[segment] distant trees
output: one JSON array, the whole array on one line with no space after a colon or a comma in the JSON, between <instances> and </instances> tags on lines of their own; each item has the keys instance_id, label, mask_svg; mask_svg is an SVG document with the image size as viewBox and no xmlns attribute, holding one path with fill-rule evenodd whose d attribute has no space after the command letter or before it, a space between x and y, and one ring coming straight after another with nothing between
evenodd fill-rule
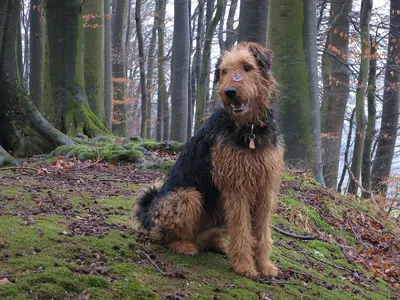
<instances>
[{"instance_id":1,"label":"distant trees","mask_svg":"<svg viewBox=\"0 0 400 300\"><path fill-rule=\"evenodd\" d=\"M14 54L22 86L26 87L33 102L46 119L58 129L70 135L83 134L87 136L110 135L110 127L117 136L138 135L160 141L171 139L185 142L211 113L220 105L213 80L214 63L219 55L233 46L236 41L255 41L273 49L274 54L273 73L279 83L280 95L275 107L278 113L286 144L286 160L294 168L313 168L315 178L323 185L359 195L370 198L376 192L384 193L386 189L385 181L395 170L394 158L399 152L396 147L400 114L399 69L400 3L392 0L389 8L376 3L372 11L372 0L322 0L265 0L257 1L241 0L144 1L120 0L88 1L24 0L20 4L21 13L16 20ZM16 139L8 133L16 131L18 120L0 130L0 162L10 161L9 151L19 156L32 148L19 144L26 136ZM19 114L28 119L28 105L31 118L41 116L28 104ZM4 81L2 95L13 95L20 86L11 87ZM6 20L1 12L0 34L6 33ZM4 122L11 122L3 111L11 112L9 105L0 112ZM19 1L3 0L4 11ZM3 51L10 57L9 49L3 48L6 38L0 41ZM173 8L176 12L173 20L166 12ZM31 129L45 121L35 119ZM344 167L338 186L339 165ZM342 146L343 134L348 138ZM1 102L10 104L3 96ZM3 60L3 68L10 63ZM47 128L42 136L49 136ZM355 105L355 114L350 114Z\"/></svg>"}]
</instances>

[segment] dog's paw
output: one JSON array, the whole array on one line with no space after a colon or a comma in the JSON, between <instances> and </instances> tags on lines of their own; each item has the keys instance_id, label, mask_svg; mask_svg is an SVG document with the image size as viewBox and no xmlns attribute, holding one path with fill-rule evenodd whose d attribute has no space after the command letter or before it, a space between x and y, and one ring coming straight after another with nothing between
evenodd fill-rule
<instances>
[{"instance_id":1,"label":"dog's paw","mask_svg":"<svg viewBox=\"0 0 400 300\"><path fill-rule=\"evenodd\" d=\"M279 272L279 269L272 263L270 262L264 265L265 266L260 266L259 269L260 276L278 276Z\"/></svg>"},{"instance_id":2,"label":"dog's paw","mask_svg":"<svg viewBox=\"0 0 400 300\"><path fill-rule=\"evenodd\" d=\"M238 274L246 277L253 278L258 277L259 275L259 274L253 266L253 268L249 267L247 267L233 266L233 270Z\"/></svg>"},{"instance_id":3,"label":"dog's paw","mask_svg":"<svg viewBox=\"0 0 400 300\"><path fill-rule=\"evenodd\" d=\"M168 247L175 252L181 254L193 256L199 253L197 248L192 242L188 241L176 241L169 244Z\"/></svg>"}]
</instances>

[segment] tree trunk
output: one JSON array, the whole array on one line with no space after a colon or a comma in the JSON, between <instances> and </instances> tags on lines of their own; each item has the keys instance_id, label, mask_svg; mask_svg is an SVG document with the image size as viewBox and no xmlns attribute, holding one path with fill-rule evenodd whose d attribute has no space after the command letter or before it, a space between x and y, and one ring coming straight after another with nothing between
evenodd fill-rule
<instances>
[{"instance_id":1,"label":"tree trunk","mask_svg":"<svg viewBox=\"0 0 400 300\"><path fill-rule=\"evenodd\" d=\"M141 18L140 13L141 15L141 0L136 0L135 18L137 35L138 45L139 58L140 74L141 99L141 136L144 138L150 138L147 135L147 127L149 124L148 115L147 111L148 107L147 100L148 102L146 87L146 79L145 64L144 47L142 29Z\"/></svg>"},{"instance_id":2,"label":"tree trunk","mask_svg":"<svg viewBox=\"0 0 400 300\"><path fill-rule=\"evenodd\" d=\"M84 11L84 36L85 40L84 47L85 51L84 62L84 70L85 90L89 102L89 106L93 112L102 123L106 124L104 93L105 92L104 79L105 62L104 53L104 1L98 0L85 0L83 7Z\"/></svg>"},{"instance_id":3,"label":"tree trunk","mask_svg":"<svg viewBox=\"0 0 400 300\"><path fill-rule=\"evenodd\" d=\"M7 151L15 156L25 156L40 153L54 149L57 145L72 144L74 143L71 139L55 129L49 124L37 110L25 92L22 83L18 68L17 47L17 41L19 26L20 1L9 0L5 0L0 3L0 108L0 122L3 126L0 126L0 165L14 163L13 158L5 152Z\"/></svg>"},{"instance_id":4,"label":"tree trunk","mask_svg":"<svg viewBox=\"0 0 400 300\"><path fill-rule=\"evenodd\" d=\"M113 71L113 126L112 126L114 134L121 136L126 136L126 104L127 68L127 61L126 57L127 53L127 43L129 16L129 0L115 0L115 12L113 16L112 29L112 39L113 59L113 63L112 67Z\"/></svg>"},{"instance_id":5,"label":"tree trunk","mask_svg":"<svg viewBox=\"0 0 400 300\"><path fill-rule=\"evenodd\" d=\"M197 94L198 86L200 75L201 61L203 44L204 36L204 0L199 0L198 11L197 29L196 38L196 45L195 52L193 56L192 72L191 77L191 92L192 90L191 99L191 114L194 115L194 109L196 105Z\"/></svg>"},{"instance_id":6,"label":"tree trunk","mask_svg":"<svg viewBox=\"0 0 400 300\"><path fill-rule=\"evenodd\" d=\"M266 47L267 30L268 18L268 12L269 0L262 0L258 1L248 0L242 0L241 3L239 19L238 38L238 42L247 41L251 41L256 42Z\"/></svg>"},{"instance_id":7,"label":"tree trunk","mask_svg":"<svg viewBox=\"0 0 400 300\"><path fill-rule=\"evenodd\" d=\"M285 137L286 149L286 159L291 166L298 167L303 167L308 165L310 158L310 145L312 145L311 114L307 69L307 65L305 59L303 45L303 33L302 31L304 18L303 13L303 5L302 1L294 0L273 0L271 3L271 49L274 51L275 59L273 66L273 72L280 85L280 99L278 100L279 110L279 117L282 122L281 127Z\"/></svg>"},{"instance_id":8,"label":"tree trunk","mask_svg":"<svg viewBox=\"0 0 400 300\"><path fill-rule=\"evenodd\" d=\"M311 118L312 134L313 143L312 147L314 164L313 168L314 172L313 172L316 179L324 188L325 186L323 172L321 144L321 126L318 81L318 71L317 66L318 66L317 43L317 19L316 15L317 5L316 0L303 0L304 10L304 16L303 41L306 60L308 67L308 81L310 89Z\"/></svg>"},{"instance_id":9,"label":"tree trunk","mask_svg":"<svg viewBox=\"0 0 400 300\"><path fill-rule=\"evenodd\" d=\"M348 16L351 12L353 0L339 0L331 2L329 20L330 28L328 33L324 51L322 57L322 68L323 96L321 110L322 154L325 184L329 188L335 188L337 183L339 163L340 159L342 134L345 112L350 89L349 84L350 79L348 66L349 28L349 20ZM333 47L340 50L340 55L331 47ZM341 31L346 38L340 36Z\"/></svg>"},{"instance_id":10,"label":"tree trunk","mask_svg":"<svg viewBox=\"0 0 400 300\"><path fill-rule=\"evenodd\" d=\"M389 177L397 138L399 117L400 95L398 83L400 80L400 66L398 61L400 56L400 14L398 13L400 9L400 2L395 0L390 0L390 30L387 60L385 74L385 86L383 98L382 118L380 131L375 158L372 169L372 187L382 193L386 193L387 185L383 182Z\"/></svg>"},{"instance_id":11,"label":"tree trunk","mask_svg":"<svg viewBox=\"0 0 400 300\"><path fill-rule=\"evenodd\" d=\"M376 83L376 65L377 67L376 53L377 47L375 38L371 38L371 55L369 72L368 81L368 92L367 96L368 104L368 122L364 144L363 158L362 165L362 185L366 191L371 191L371 177L372 155L372 148L374 137L375 132L376 116L376 105L375 101ZM371 198L371 193L363 191L361 196L364 198Z\"/></svg>"},{"instance_id":12,"label":"tree trunk","mask_svg":"<svg viewBox=\"0 0 400 300\"><path fill-rule=\"evenodd\" d=\"M167 96L165 79L164 60L164 44L165 12L166 0L157 0L158 9L156 14L157 22L157 37L158 41L157 60L158 84L157 112L157 141L168 140L169 130L169 109Z\"/></svg>"},{"instance_id":13,"label":"tree trunk","mask_svg":"<svg viewBox=\"0 0 400 300\"><path fill-rule=\"evenodd\" d=\"M346 171L348 170L348 159L351 143L351 139L353 131L353 127L355 112L355 107L352 111L350 119L346 146L344 154L344 165L342 171L341 177L337 187L337 192L341 193L342 191L342 185L345 178Z\"/></svg>"},{"instance_id":14,"label":"tree trunk","mask_svg":"<svg viewBox=\"0 0 400 300\"><path fill-rule=\"evenodd\" d=\"M21 80L24 76L23 57L22 40L21 25L20 27L19 25L17 35L18 33L17 48L18 66L19 73L21 77ZM21 12L18 16L18 23L21 23Z\"/></svg>"},{"instance_id":15,"label":"tree trunk","mask_svg":"<svg viewBox=\"0 0 400 300\"><path fill-rule=\"evenodd\" d=\"M184 0L175 0L174 5L174 22L173 43L171 69L171 102L172 106L171 119L171 132L170 136L173 141L185 142L187 137L188 109L188 82L190 58L189 48L190 44L189 37L189 20L188 1Z\"/></svg>"},{"instance_id":16,"label":"tree trunk","mask_svg":"<svg viewBox=\"0 0 400 300\"><path fill-rule=\"evenodd\" d=\"M112 127L112 110L113 112L112 103L113 94L112 69L112 57L111 28L111 19L112 15L110 9L111 4L111 0L104 0L104 62L104 101L105 115L107 126L110 130Z\"/></svg>"},{"instance_id":17,"label":"tree trunk","mask_svg":"<svg viewBox=\"0 0 400 300\"><path fill-rule=\"evenodd\" d=\"M354 180L350 177L349 189L349 193L356 195L358 190L358 186L355 180L359 181L361 170L363 150L365 137L366 120L365 117L365 97L368 77L370 49L369 44L369 25L371 18L372 0L362 0L360 16L361 42L361 58L357 92L356 95L356 134L351 170L354 175Z\"/></svg>"},{"instance_id":18,"label":"tree trunk","mask_svg":"<svg viewBox=\"0 0 400 300\"><path fill-rule=\"evenodd\" d=\"M84 38L83 29L82 2L79 0L66 0L61 3L57 0L48 0L46 3L46 14L47 36L49 51L48 63L49 71L49 77L44 80L49 80L51 84L51 107L47 107L47 110L54 110L54 123L57 128L69 135L84 134L90 137L109 134L108 130L95 115L90 108L85 91L84 72Z\"/></svg>"},{"instance_id":19,"label":"tree trunk","mask_svg":"<svg viewBox=\"0 0 400 300\"><path fill-rule=\"evenodd\" d=\"M227 30L225 44L225 49L229 50L235 43L237 39L237 36L233 26L234 26L235 16L236 13L238 0L231 0L231 2L227 20L226 23L226 32Z\"/></svg>"},{"instance_id":20,"label":"tree trunk","mask_svg":"<svg viewBox=\"0 0 400 300\"><path fill-rule=\"evenodd\" d=\"M153 87L153 77L154 69L155 49L157 34L157 25L156 14L154 17L154 21L150 40L148 53L147 64L146 86L147 98L146 105L147 103L146 114L147 123L146 128L147 129L146 134L147 138L151 138L151 129L152 121L151 123L152 109L152 96L154 88ZM157 7L155 13L157 13Z\"/></svg>"},{"instance_id":21,"label":"tree trunk","mask_svg":"<svg viewBox=\"0 0 400 300\"><path fill-rule=\"evenodd\" d=\"M39 110L41 106L41 102L43 95L43 78L44 56L44 24L45 20L43 12L44 9L41 3L41 0L31 0L30 11L31 16L30 19L30 57L32 58L30 61L30 77L29 81L30 95L32 101Z\"/></svg>"},{"instance_id":22,"label":"tree trunk","mask_svg":"<svg viewBox=\"0 0 400 300\"><path fill-rule=\"evenodd\" d=\"M204 43L201 70L198 84L197 95L196 109L195 128L195 132L199 129L203 123L205 116L206 90L208 87L208 80L209 70L208 66L210 62L211 49L212 39L214 32L221 18L223 5L223 0L218 0L217 5L217 9L214 17L210 25L207 30Z\"/></svg>"}]
</instances>

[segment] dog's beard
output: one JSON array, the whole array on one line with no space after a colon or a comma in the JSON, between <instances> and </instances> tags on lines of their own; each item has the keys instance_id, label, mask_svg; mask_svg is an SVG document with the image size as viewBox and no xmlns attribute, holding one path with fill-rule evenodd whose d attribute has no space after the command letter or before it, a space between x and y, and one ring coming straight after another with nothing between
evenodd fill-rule
<instances>
[{"instance_id":1,"label":"dog's beard","mask_svg":"<svg viewBox=\"0 0 400 300\"><path fill-rule=\"evenodd\" d=\"M240 100L223 99L223 104L224 108L235 122L238 127L245 125L258 124L262 123L265 118L268 108L267 103L259 102L255 102L251 100L244 100L240 99Z\"/></svg>"}]
</instances>

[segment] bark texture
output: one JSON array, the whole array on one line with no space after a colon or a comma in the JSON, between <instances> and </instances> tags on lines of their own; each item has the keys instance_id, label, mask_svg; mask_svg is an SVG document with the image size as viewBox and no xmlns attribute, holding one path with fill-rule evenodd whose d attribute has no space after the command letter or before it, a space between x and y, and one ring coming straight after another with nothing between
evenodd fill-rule
<instances>
[{"instance_id":1,"label":"bark texture","mask_svg":"<svg viewBox=\"0 0 400 300\"><path fill-rule=\"evenodd\" d=\"M114 6L112 28L113 67L113 133L120 136L126 136L126 102L127 94L126 96L127 76L127 41L129 22L129 0L115 0Z\"/></svg>"},{"instance_id":2,"label":"bark texture","mask_svg":"<svg viewBox=\"0 0 400 300\"><path fill-rule=\"evenodd\" d=\"M104 49L104 1L94 0L85 0L83 7L84 15L84 47L85 51L84 62L85 67L84 71L85 89L89 104L90 107L93 112L102 123L106 124L104 95L105 89L104 72L105 68Z\"/></svg>"},{"instance_id":3,"label":"bark texture","mask_svg":"<svg viewBox=\"0 0 400 300\"><path fill-rule=\"evenodd\" d=\"M400 9L400 1L390 0L390 31L387 58L388 56L385 73L385 87L383 99L382 116L382 120L375 158L372 169L372 187L382 193L386 193L386 184L383 182L389 177L392 164L398 131L398 127L400 107L400 95L398 82L400 81L400 65L399 61L400 53L400 15L398 12Z\"/></svg>"},{"instance_id":4,"label":"bark texture","mask_svg":"<svg viewBox=\"0 0 400 300\"><path fill-rule=\"evenodd\" d=\"M181 142L185 142L187 138L188 114L188 85L190 57L189 49L190 45L189 36L189 15L188 2L185 0L175 0L174 5L174 22L173 43L171 69L171 102L172 106L171 117L171 128L170 139Z\"/></svg>"},{"instance_id":5,"label":"bark texture","mask_svg":"<svg viewBox=\"0 0 400 300\"><path fill-rule=\"evenodd\" d=\"M48 0L46 3L46 17L47 33L49 53L48 58L49 78L44 78L50 82L50 92L51 98L44 109L54 116L53 122L58 129L72 136L78 133L84 134L90 137L109 134L109 132L105 125L99 120L89 107L89 103L85 91L84 68L84 41L82 7L82 2L79 0L66 0L62 2L55 0Z\"/></svg>"},{"instance_id":6,"label":"bark texture","mask_svg":"<svg viewBox=\"0 0 400 300\"><path fill-rule=\"evenodd\" d=\"M54 149L57 145L74 144L72 140L57 130L48 123L38 111L25 92L18 68L17 47L17 41L19 26L19 16L21 1L5 0L0 3L0 108L0 122L3 126L0 126L0 165L12 163L15 162L7 152L17 157L41 153Z\"/></svg>"},{"instance_id":7,"label":"bark texture","mask_svg":"<svg viewBox=\"0 0 400 300\"><path fill-rule=\"evenodd\" d=\"M357 92L356 95L356 135L351 168L355 181L351 176L349 186L348 192L352 194L357 194L358 190L358 186L355 180L359 182L361 170L366 125L365 110L365 96L367 87L370 57L369 36L372 5L372 0L362 0L361 7L360 18L361 40L361 58Z\"/></svg>"},{"instance_id":8,"label":"bark texture","mask_svg":"<svg viewBox=\"0 0 400 300\"><path fill-rule=\"evenodd\" d=\"M376 117L376 103L375 99L376 85L376 69L377 65L376 56L376 43L375 39L371 39L371 55L369 71L368 80L368 92L367 96L368 112L368 122L364 144L362 167L361 178L362 176L362 186L366 190L362 192L362 198L371 198L371 182L372 153L372 149L374 138L375 133Z\"/></svg>"},{"instance_id":9,"label":"bark texture","mask_svg":"<svg viewBox=\"0 0 400 300\"><path fill-rule=\"evenodd\" d=\"M45 20L43 12L45 11L40 0L31 0L30 11L30 57L32 58L30 61L30 71L29 73L30 77L29 82L30 96L33 102L38 109L40 106L43 95L43 78L44 56L44 43L45 39L44 32L44 24Z\"/></svg>"},{"instance_id":10,"label":"bark texture","mask_svg":"<svg viewBox=\"0 0 400 300\"><path fill-rule=\"evenodd\" d=\"M214 17L211 22L211 23L206 32L202 58L201 68L200 75L198 83L197 92L196 112L195 121L195 132L199 129L203 123L205 117L206 97L206 91L208 88L209 69L211 50L212 37L221 18L223 5L223 0L218 0L217 5L217 9Z\"/></svg>"},{"instance_id":11,"label":"bark texture","mask_svg":"<svg viewBox=\"0 0 400 300\"><path fill-rule=\"evenodd\" d=\"M262 0L258 1L248 0L242 0L241 3L239 19L238 36L238 42L246 41L250 41L260 43L261 45L266 46L267 36L268 14L269 0Z\"/></svg>"},{"instance_id":12,"label":"bark texture","mask_svg":"<svg viewBox=\"0 0 400 300\"><path fill-rule=\"evenodd\" d=\"M104 0L104 46L104 101L105 115L107 126L110 130L112 127L112 110L113 112L112 103L113 94L112 71L112 57L111 28L111 17L112 17L110 8L111 4L111 0Z\"/></svg>"},{"instance_id":13,"label":"bark texture","mask_svg":"<svg viewBox=\"0 0 400 300\"><path fill-rule=\"evenodd\" d=\"M322 60L323 100L322 98L321 115L322 149L322 154L325 184L329 188L335 188L337 184L339 163L341 150L342 133L346 107L349 95L349 82L350 78L348 66L348 56L349 38L340 38L340 31L348 37L349 35L349 20L348 16L352 8L352 0L340 0L331 2L329 20L330 28L328 33ZM334 50L336 49L340 50L340 54Z\"/></svg>"},{"instance_id":14,"label":"bark texture","mask_svg":"<svg viewBox=\"0 0 400 300\"><path fill-rule=\"evenodd\" d=\"M165 78L164 61L164 49L165 21L165 12L166 0L157 0L157 11L156 15L157 19L157 36L158 40L157 51L158 88L157 109L157 141L165 140L169 140L169 109L167 95Z\"/></svg>"},{"instance_id":15,"label":"bark texture","mask_svg":"<svg viewBox=\"0 0 400 300\"><path fill-rule=\"evenodd\" d=\"M311 153L312 138L311 123L311 109L310 103L307 65L305 59L303 44L303 2L295 0L273 0L271 3L271 39L271 47L275 57L273 65L273 72L280 86L280 97L278 100L278 114L281 121L281 127L285 137L286 149L286 159L289 164L295 167L302 167L309 164Z\"/></svg>"},{"instance_id":16,"label":"bark texture","mask_svg":"<svg viewBox=\"0 0 400 300\"><path fill-rule=\"evenodd\" d=\"M303 41L306 60L308 68L308 79L310 90L311 117L312 133L312 137L313 141L312 145L313 159L313 165L314 175L317 181L325 188L325 184L323 174L321 139L321 127L320 110L319 99L318 76L318 71L317 66L318 66L317 43L317 19L316 15L317 5L316 0L303 0L304 10L304 14Z\"/></svg>"}]
</instances>

